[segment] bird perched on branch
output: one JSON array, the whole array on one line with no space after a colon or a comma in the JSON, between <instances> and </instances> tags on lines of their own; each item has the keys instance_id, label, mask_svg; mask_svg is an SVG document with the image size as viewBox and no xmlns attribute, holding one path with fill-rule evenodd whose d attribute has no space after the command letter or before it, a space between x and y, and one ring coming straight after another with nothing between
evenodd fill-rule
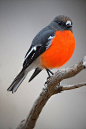
<instances>
[{"instance_id":1,"label":"bird perched on branch","mask_svg":"<svg viewBox=\"0 0 86 129\"><path fill-rule=\"evenodd\" d=\"M30 70L35 69L33 74L30 79L29 82L38 74L45 68L48 74L48 79L51 75L49 74L53 74L51 70L49 69L58 68L64 65L71 57L74 51L75 45L75 41L74 36L72 31L72 27L73 25L72 21L69 17L61 15L56 17L55 17L53 21L47 26L40 31L35 37L33 40L31 45L27 53L26 53L24 61L22 70L20 72L17 76L13 81L9 88L6 90L11 91L14 93L20 85L27 75Z\"/></svg>"}]
</instances>

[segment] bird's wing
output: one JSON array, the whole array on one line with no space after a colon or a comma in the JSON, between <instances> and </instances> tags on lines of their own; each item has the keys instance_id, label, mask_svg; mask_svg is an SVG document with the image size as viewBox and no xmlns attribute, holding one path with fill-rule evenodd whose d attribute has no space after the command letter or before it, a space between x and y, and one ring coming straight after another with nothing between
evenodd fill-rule
<instances>
[{"instance_id":1,"label":"bird's wing","mask_svg":"<svg viewBox=\"0 0 86 129\"><path fill-rule=\"evenodd\" d=\"M23 68L25 69L39 56L47 49L48 49L51 44L51 40L53 39L55 33L52 29L51 31L48 27L48 29L44 29L38 33L34 39L33 40L30 48L26 54L25 59L23 64Z\"/></svg>"},{"instance_id":2,"label":"bird's wing","mask_svg":"<svg viewBox=\"0 0 86 129\"><path fill-rule=\"evenodd\" d=\"M34 71L34 72L31 77L30 76L29 82L33 80L31 79L35 79L33 78L35 77L43 70L37 67Z\"/></svg>"}]
</instances>

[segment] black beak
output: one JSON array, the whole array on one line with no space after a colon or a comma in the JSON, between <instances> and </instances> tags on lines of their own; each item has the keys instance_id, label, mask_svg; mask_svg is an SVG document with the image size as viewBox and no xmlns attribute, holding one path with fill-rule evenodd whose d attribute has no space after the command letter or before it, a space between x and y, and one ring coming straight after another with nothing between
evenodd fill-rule
<instances>
[{"instance_id":1,"label":"black beak","mask_svg":"<svg viewBox=\"0 0 86 129\"><path fill-rule=\"evenodd\" d=\"M68 29L69 28L73 26L72 24L67 24Z\"/></svg>"}]
</instances>

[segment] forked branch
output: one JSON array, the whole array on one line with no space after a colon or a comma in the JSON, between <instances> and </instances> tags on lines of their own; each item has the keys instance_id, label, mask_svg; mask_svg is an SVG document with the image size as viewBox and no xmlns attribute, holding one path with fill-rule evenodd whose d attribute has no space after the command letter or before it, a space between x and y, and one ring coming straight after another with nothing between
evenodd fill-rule
<instances>
[{"instance_id":1,"label":"forked branch","mask_svg":"<svg viewBox=\"0 0 86 129\"><path fill-rule=\"evenodd\" d=\"M37 120L44 106L50 97L55 94L61 93L62 91L69 90L77 88L84 86L86 86L86 82L78 84L72 85L67 86L69 87L59 86L58 87L58 83L59 83L64 79L70 78L73 77L81 71L86 68L86 55L84 58L77 63L72 66L71 67L60 70L57 71L48 81L45 88L43 88L43 89L36 101L35 101L33 106L26 120L21 121L20 125L16 128L19 129L33 129L35 126Z\"/></svg>"}]
</instances>

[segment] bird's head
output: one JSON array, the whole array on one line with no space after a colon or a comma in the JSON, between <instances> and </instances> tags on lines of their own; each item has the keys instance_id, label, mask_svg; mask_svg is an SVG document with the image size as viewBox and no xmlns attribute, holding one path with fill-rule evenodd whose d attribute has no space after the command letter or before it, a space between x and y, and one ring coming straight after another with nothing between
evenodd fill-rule
<instances>
[{"instance_id":1,"label":"bird's head","mask_svg":"<svg viewBox=\"0 0 86 129\"><path fill-rule=\"evenodd\" d=\"M60 16L55 17L53 21L50 23L53 28L57 30L68 30L72 31L72 27L73 25L72 21L69 17L62 15L58 15Z\"/></svg>"}]
</instances>

